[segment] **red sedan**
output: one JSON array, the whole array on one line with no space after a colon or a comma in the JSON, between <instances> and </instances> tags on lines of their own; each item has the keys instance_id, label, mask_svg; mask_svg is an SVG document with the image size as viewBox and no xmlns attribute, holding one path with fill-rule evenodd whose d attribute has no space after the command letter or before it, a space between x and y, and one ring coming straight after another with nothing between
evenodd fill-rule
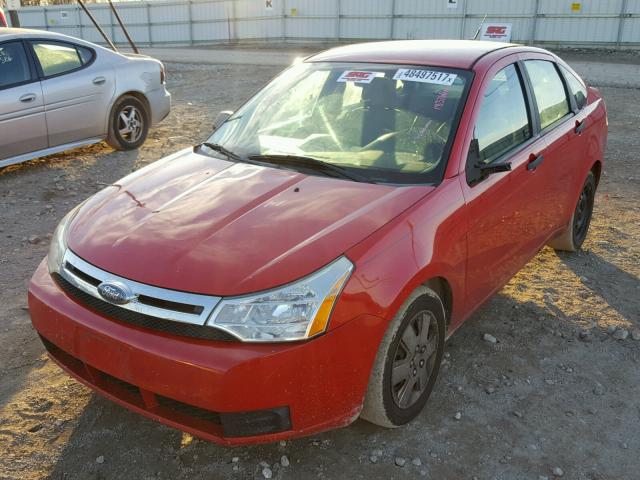
<instances>
[{"instance_id":1,"label":"red sedan","mask_svg":"<svg viewBox=\"0 0 640 480\"><path fill-rule=\"evenodd\" d=\"M339 47L311 57L283 72L234 113L222 115L207 142L157 161L97 193L69 213L57 227L49 254L32 277L28 299L32 320L52 359L81 382L129 409L204 438L226 444L272 441L344 426L360 417L384 427L398 427L420 414L434 385L447 338L546 244L561 250L577 251L587 235L607 139L606 108L597 90L587 86L565 62L545 50L515 45L467 41L400 41Z\"/></svg>"}]
</instances>

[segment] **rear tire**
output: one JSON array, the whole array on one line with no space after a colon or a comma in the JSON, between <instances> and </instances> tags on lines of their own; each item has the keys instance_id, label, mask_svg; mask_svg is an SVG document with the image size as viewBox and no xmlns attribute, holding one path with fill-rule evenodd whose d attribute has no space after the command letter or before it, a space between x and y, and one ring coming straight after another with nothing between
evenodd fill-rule
<instances>
[{"instance_id":1,"label":"rear tire","mask_svg":"<svg viewBox=\"0 0 640 480\"><path fill-rule=\"evenodd\" d=\"M585 181L569 224L564 231L547 244L556 250L574 252L580 249L587 235L592 216L595 196L596 184L594 173L590 171Z\"/></svg>"},{"instance_id":2,"label":"rear tire","mask_svg":"<svg viewBox=\"0 0 640 480\"><path fill-rule=\"evenodd\" d=\"M442 301L434 291L425 287L418 287L405 302L399 310L390 324L380 345L372 370L361 416L365 420L384 427L395 428L407 423L416 417L423 409L436 381L444 349L445 331L445 313Z\"/></svg>"},{"instance_id":3,"label":"rear tire","mask_svg":"<svg viewBox=\"0 0 640 480\"><path fill-rule=\"evenodd\" d=\"M125 95L117 100L112 109L109 120L109 132L106 140L109 145L116 150L131 150L139 148L145 141L148 133L150 116L146 104L139 99L130 95Z\"/></svg>"}]
</instances>

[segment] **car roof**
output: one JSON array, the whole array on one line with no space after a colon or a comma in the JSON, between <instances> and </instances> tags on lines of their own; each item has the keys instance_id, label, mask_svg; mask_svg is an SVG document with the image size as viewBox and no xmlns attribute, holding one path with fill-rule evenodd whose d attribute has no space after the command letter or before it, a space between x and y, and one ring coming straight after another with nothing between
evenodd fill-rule
<instances>
[{"instance_id":1,"label":"car roof","mask_svg":"<svg viewBox=\"0 0 640 480\"><path fill-rule=\"evenodd\" d=\"M83 40L55 32L43 30L20 28L0 28L0 41L4 41L19 38L46 38L71 41L76 41L79 43L88 43Z\"/></svg>"},{"instance_id":2,"label":"car roof","mask_svg":"<svg viewBox=\"0 0 640 480\"><path fill-rule=\"evenodd\" d=\"M477 60L491 52L521 46L516 44L470 40L399 40L391 41L362 43L333 48L307 58L307 62L346 62L369 63L383 63L438 66L466 69L470 69Z\"/></svg>"}]
</instances>

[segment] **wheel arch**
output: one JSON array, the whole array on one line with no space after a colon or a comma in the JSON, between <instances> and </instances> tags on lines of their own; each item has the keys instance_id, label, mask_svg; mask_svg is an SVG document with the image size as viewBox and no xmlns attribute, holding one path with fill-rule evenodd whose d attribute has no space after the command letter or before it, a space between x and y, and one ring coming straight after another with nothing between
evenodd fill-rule
<instances>
[{"instance_id":1,"label":"wheel arch","mask_svg":"<svg viewBox=\"0 0 640 480\"><path fill-rule=\"evenodd\" d=\"M443 303L445 311L445 320L447 328L450 326L452 316L453 296L451 285L445 277L439 276L430 278L422 283L421 285L431 289L437 293Z\"/></svg>"},{"instance_id":2,"label":"wheel arch","mask_svg":"<svg viewBox=\"0 0 640 480\"><path fill-rule=\"evenodd\" d=\"M592 166L591 168L591 172L593 172L595 178L596 188L598 187L600 181L602 170L602 163L600 160L596 160Z\"/></svg>"},{"instance_id":3,"label":"wheel arch","mask_svg":"<svg viewBox=\"0 0 640 480\"><path fill-rule=\"evenodd\" d=\"M112 109L119 100L126 96L131 96L136 98L142 102L145 106L150 121L151 115L151 108L150 103L148 99L145 94L139 91L135 90L130 90L122 93L117 97L115 99L112 106Z\"/></svg>"}]
</instances>

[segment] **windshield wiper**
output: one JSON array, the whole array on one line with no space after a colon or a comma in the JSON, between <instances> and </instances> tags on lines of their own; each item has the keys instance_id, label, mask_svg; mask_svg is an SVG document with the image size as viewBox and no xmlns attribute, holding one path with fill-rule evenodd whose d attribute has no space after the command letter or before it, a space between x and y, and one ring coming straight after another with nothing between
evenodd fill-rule
<instances>
[{"instance_id":1,"label":"windshield wiper","mask_svg":"<svg viewBox=\"0 0 640 480\"><path fill-rule=\"evenodd\" d=\"M304 156L283 154L260 154L247 157L251 160L276 164L283 164L293 166L303 166L318 171L330 172L347 179L358 182L375 183L367 177L350 171L345 168L316 158Z\"/></svg>"},{"instance_id":2,"label":"windshield wiper","mask_svg":"<svg viewBox=\"0 0 640 480\"><path fill-rule=\"evenodd\" d=\"M220 153L225 156L230 160L237 161L247 161L239 155L229 150L223 146L215 143L204 142L195 146L194 149L204 147L210 148L209 149Z\"/></svg>"}]
</instances>

